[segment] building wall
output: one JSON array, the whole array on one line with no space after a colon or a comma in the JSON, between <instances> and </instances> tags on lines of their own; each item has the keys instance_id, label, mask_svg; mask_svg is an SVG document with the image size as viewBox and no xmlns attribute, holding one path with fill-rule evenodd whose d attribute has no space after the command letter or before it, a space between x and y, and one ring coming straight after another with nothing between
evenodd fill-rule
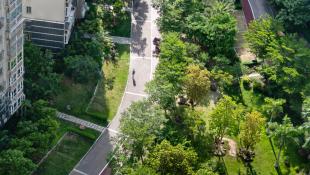
<instances>
[{"instance_id":1,"label":"building wall","mask_svg":"<svg viewBox=\"0 0 310 175\"><path fill-rule=\"evenodd\" d=\"M65 32L64 23L57 23L45 21L29 20L25 20L25 31L26 39L30 40L35 44L41 47L47 48L53 50L59 50L63 48L64 48L65 44L64 43Z\"/></svg>"},{"instance_id":2,"label":"building wall","mask_svg":"<svg viewBox=\"0 0 310 175\"><path fill-rule=\"evenodd\" d=\"M23 16L26 18L48 21L59 22L64 22L65 20L65 6L66 1L64 0L23 0ZM31 14L28 14L26 10L28 10L25 8L29 6L30 8L31 6Z\"/></svg>"},{"instance_id":3,"label":"building wall","mask_svg":"<svg viewBox=\"0 0 310 175\"><path fill-rule=\"evenodd\" d=\"M275 16L273 15L273 11L272 9L268 3L267 0L242 0L242 3L243 9L246 19L247 24L249 24L250 21L257 19L261 17L265 17L263 16L268 15Z\"/></svg>"},{"instance_id":4,"label":"building wall","mask_svg":"<svg viewBox=\"0 0 310 175\"><path fill-rule=\"evenodd\" d=\"M58 51L64 48L66 43L68 44L73 27L75 22L76 6L74 6L75 0L23 0L23 15L25 19L25 38L32 41L36 45L42 47L47 48L53 51Z\"/></svg>"},{"instance_id":5,"label":"building wall","mask_svg":"<svg viewBox=\"0 0 310 175\"><path fill-rule=\"evenodd\" d=\"M1 21L0 36L0 49L1 57L0 66L4 68L2 70L2 74L0 77L0 86L2 87L0 90L0 126L2 126L19 108L21 105L23 99L24 101L25 96L23 92L23 77L24 73L23 56L23 30L22 9L22 5L21 0L2 0L0 3L0 17Z\"/></svg>"},{"instance_id":6,"label":"building wall","mask_svg":"<svg viewBox=\"0 0 310 175\"><path fill-rule=\"evenodd\" d=\"M254 18L250 3L249 2L248 0L242 0L242 5L246 20L247 24L250 24L248 23L254 19Z\"/></svg>"}]
</instances>

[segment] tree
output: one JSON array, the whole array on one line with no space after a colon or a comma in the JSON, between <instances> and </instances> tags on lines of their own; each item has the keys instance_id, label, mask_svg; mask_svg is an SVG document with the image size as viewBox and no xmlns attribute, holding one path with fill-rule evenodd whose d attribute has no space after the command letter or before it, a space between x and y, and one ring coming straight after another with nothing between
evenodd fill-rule
<instances>
[{"instance_id":1,"label":"tree","mask_svg":"<svg viewBox=\"0 0 310 175\"><path fill-rule=\"evenodd\" d=\"M199 43L203 46L207 47L209 52L212 57L220 53L226 56L231 56L231 49L234 44L236 32L236 21L234 17L229 13L212 13L208 16L204 13L197 12L192 14L187 18L186 17L187 25L186 23L187 32L190 38Z\"/></svg>"},{"instance_id":2,"label":"tree","mask_svg":"<svg viewBox=\"0 0 310 175\"><path fill-rule=\"evenodd\" d=\"M36 166L32 161L24 157L22 152L17 150L13 150L9 149L1 153L0 158L0 175L14 175L29 174L33 171L35 170Z\"/></svg>"},{"instance_id":3,"label":"tree","mask_svg":"<svg viewBox=\"0 0 310 175\"><path fill-rule=\"evenodd\" d=\"M210 116L211 119L210 124L210 128L213 132L214 133L215 141L218 145L222 140L225 135L230 135L234 133L236 133L237 123L236 116L237 118L236 111L237 105L235 101L233 101L231 97L224 95L222 99L219 100L214 109L211 113Z\"/></svg>"},{"instance_id":4,"label":"tree","mask_svg":"<svg viewBox=\"0 0 310 175\"><path fill-rule=\"evenodd\" d=\"M184 88L188 98L189 98L192 106L193 108L196 103L199 103L208 96L208 94L210 90L211 81L210 80L211 74L207 69L203 69L198 65L192 65L194 64L187 66L186 76L185 74L184 81Z\"/></svg>"},{"instance_id":5,"label":"tree","mask_svg":"<svg viewBox=\"0 0 310 175\"><path fill-rule=\"evenodd\" d=\"M294 138L298 133L291 122L290 118L286 116L285 116L281 124L275 123L269 123L269 130L271 131L269 136L275 140L275 142L279 147L278 155L276 157L275 167L278 172L280 169L280 156L282 151L285 146L289 146L287 145L286 145L289 140Z\"/></svg>"},{"instance_id":6,"label":"tree","mask_svg":"<svg viewBox=\"0 0 310 175\"><path fill-rule=\"evenodd\" d=\"M141 102L133 103L130 107L122 116L120 128L122 134L119 139L123 145L123 149L128 151L127 155L130 159L134 160L138 160L143 162L145 154L150 148L154 141L156 137L160 132L166 120L163 112L159 106L154 105L147 101L143 101Z\"/></svg>"},{"instance_id":7,"label":"tree","mask_svg":"<svg viewBox=\"0 0 310 175\"><path fill-rule=\"evenodd\" d=\"M165 140L155 147L154 151L152 151L147 161L147 165L148 164L160 174L185 174L183 175L190 174L194 174L193 170L197 163L197 154L190 148L186 148L183 146L179 144L175 146L171 145L168 141Z\"/></svg>"},{"instance_id":8,"label":"tree","mask_svg":"<svg viewBox=\"0 0 310 175\"><path fill-rule=\"evenodd\" d=\"M164 80L158 79L155 78L155 79L149 82L146 87L146 91L149 95L149 100L160 105L165 111L166 114L168 112L166 111L171 111L175 109L176 107L176 99L175 99L178 94L180 90L178 90L170 83Z\"/></svg>"},{"instance_id":9,"label":"tree","mask_svg":"<svg viewBox=\"0 0 310 175\"><path fill-rule=\"evenodd\" d=\"M8 131L6 130L1 130L0 133L0 150L4 150L8 148L11 138L9 135Z\"/></svg>"},{"instance_id":10,"label":"tree","mask_svg":"<svg viewBox=\"0 0 310 175\"><path fill-rule=\"evenodd\" d=\"M64 59L66 67L66 74L71 77L77 82L80 83L87 83L93 80L98 80L100 76L100 67L94 59L89 56L83 56L79 55L77 56L73 56L67 57Z\"/></svg>"},{"instance_id":11,"label":"tree","mask_svg":"<svg viewBox=\"0 0 310 175\"><path fill-rule=\"evenodd\" d=\"M147 86L147 90L150 95L151 101L155 102L162 106L162 107L167 113L167 110L175 110L175 99L177 95L181 92L182 88L182 81L185 74L185 69L187 65L187 50L186 45L180 38L179 34L175 33L168 33L163 35L163 40L160 46L161 51L160 56L160 61L156 69L154 80L151 81Z\"/></svg>"},{"instance_id":12,"label":"tree","mask_svg":"<svg viewBox=\"0 0 310 175\"><path fill-rule=\"evenodd\" d=\"M292 26L297 27L303 27L307 25L310 21L310 2L307 0L270 0L277 8L279 10L277 15L276 18L283 22L288 28L291 28Z\"/></svg>"},{"instance_id":13,"label":"tree","mask_svg":"<svg viewBox=\"0 0 310 175\"><path fill-rule=\"evenodd\" d=\"M50 117L52 118L56 118L56 109L50 107L47 101L41 100L39 100L34 102L28 106L26 106L27 109L24 116L23 115L23 119L27 120L36 121L37 121L44 118Z\"/></svg>"},{"instance_id":14,"label":"tree","mask_svg":"<svg viewBox=\"0 0 310 175\"><path fill-rule=\"evenodd\" d=\"M239 126L241 118L241 114L243 111L238 106L235 101L233 101L231 97L224 95L222 99L220 99L213 110L210 115L210 124L209 126L210 130L213 134L215 144L214 153L216 155L220 158L221 156L225 155L225 151L223 146L222 143L223 137L227 135L236 135L239 131Z\"/></svg>"},{"instance_id":15,"label":"tree","mask_svg":"<svg viewBox=\"0 0 310 175\"><path fill-rule=\"evenodd\" d=\"M275 99L267 97L264 99L265 103L262 107L264 112L270 117L270 121L268 122L272 122L272 119L274 119L280 116L283 112L283 106L286 102L286 100L284 99Z\"/></svg>"},{"instance_id":16,"label":"tree","mask_svg":"<svg viewBox=\"0 0 310 175\"><path fill-rule=\"evenodd\" d=\"M265 17L267 18L260 18L257 20L253 20L250 24L248 30L245 34L245 37L249 44L252 53L253 53L259 58L263 60L263 61L268 58L267 55L268 51L267 49L269 45L277 40L277 31L281 31L281 26L274 20L270 17Z\"/></svg>"},{"instance_id":17,"label":"tree","mask_svg":"<svg viewBox=\"0 0 310 175\"><path fill-rule=\"evenodd\" d=\"M52 58L53 56L51 52L47 50L43 51L38 47L30 43L26 43L24 49L24 59L25 73L24 78L25 78L24 82L25 88L24 87L26 97L32 100L37 100L42 98L49 99L59 91L60 87L60 80L61 80L60 76L53 71L53 68L55 64Z\"/></svg>"},{"instance_id":18,"label":"tree","mask_svg":"<svg viewBox=\"0 0 310 175\"><path fill-rule=\"evenodd\" d=\"M256 111L252 111L252 112L246 114L244 122L241 123L241 131L239 135L241 144L240 154L243 160L247 162L251 162L253 160L254 152L254 148L256 144L260 141L261 135L263 131L265 120L262 114Z\"/></svg>"}]
</instances>

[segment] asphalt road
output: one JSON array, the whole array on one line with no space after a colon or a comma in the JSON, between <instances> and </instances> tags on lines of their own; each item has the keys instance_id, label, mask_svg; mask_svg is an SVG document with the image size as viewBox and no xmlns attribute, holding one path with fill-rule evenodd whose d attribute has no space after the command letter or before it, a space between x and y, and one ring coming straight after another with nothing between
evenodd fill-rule
<instances>
[{"instance_id":1,"label":"asphalt road","mask_svg":"<svg viewBox=\"0 0 310 175\"><path fill-rule=\"evenodd\" d=\"M105 170L108 164L107 159L110 153L115 147L113 139L117 134L119 130L121 114L134 102L141 100L148 95L144 92L146 83L151 80L158 61L158 59L153 57L152 53L155 47L153 44L154 37L159 37L159 32L156 26L155 21L158 16L157 11L151 7L151 0L134 0L133 6L132 23L131 44L130 63L130 67L127 84L122 101L119 107L117 114L108 126L102 133L94 144L83 158L79 162L70 173L70 175L99 175ZM133 70L135 73L133 78L132 74Z\"/></svg>"}]
</instances>

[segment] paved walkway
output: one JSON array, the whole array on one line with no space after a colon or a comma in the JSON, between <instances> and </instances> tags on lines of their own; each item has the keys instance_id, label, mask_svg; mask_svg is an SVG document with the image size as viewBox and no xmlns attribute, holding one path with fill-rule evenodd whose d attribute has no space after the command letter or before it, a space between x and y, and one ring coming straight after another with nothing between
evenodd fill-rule
<instances>
[{"instance_id":1,"label":"paved walkway","mask_svg":"<svg viewBox=\"0 0 310 175\"><path fill-rule=\"evenodd\" d=\"M121 37L115 36L111 36L111 38L114 43L123 44L131 44L131 38Z\"/></svg>"},{"instance_id":2,"label":"paved walkway","mask_svg":"<svg viewBox=\"0 0 310 175\"><path fill-rule=\"evenodd\" d=\"M103 131L105 128L99 125L86 121L70 115L64 113L58 112L57 113L57 117L64 120L80 125L84 126L88 128L93 129L100 132L104 132Z\"/></svg>"},{"instance_id":3,"label":"paved walkway","mask_svg":"<svg viewBox=\"0 0 310 175\"><path fill-rule=\"evenodd\" d=\"M158 59L153 57L152 51L156 49L153 43L153 39L160 36L155 21L158 16L157 12L151 5L151 0L134 0L132 18L131 48L130 61L130 67L127 85L120 105L117 114L108 126L102 133L87 153L74 168L69 175L95 175L104 174L105 170L108 165L107 159L110 153L115 147L113 139L117 134L119 130L121 113L123 113L133 102L141 100L148 96L144 91L146 83L151 80L158 61ZM135 72L134 76L131 72Z\"/></svg>"}]
</instances>

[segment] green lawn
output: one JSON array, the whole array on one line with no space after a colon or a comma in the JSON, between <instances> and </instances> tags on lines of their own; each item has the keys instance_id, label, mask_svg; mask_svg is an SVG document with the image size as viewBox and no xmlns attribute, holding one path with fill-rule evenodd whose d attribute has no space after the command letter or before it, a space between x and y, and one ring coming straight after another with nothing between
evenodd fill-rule
<instances>
[{"instance_id":1,"label":"green lawn","mask_svg":"<svg viewBox=\"0 0 310 175\"><path fill-rule=\"evenodd\" d=\"M87 112L93 115L101 116L109 121L113 119L116 114L122 98L126 85L128 76L130 51L129 45L117 45L117 49L119 54L119 58L116 64L110 63L105 63L103 67L104 78L101 82L94 99L92 103L89 107Z\"/></svg>"},{"instance_id":2,"label":"green lawn","mask_svg":"<svg viewBox=\"0 0 310 175\"><path fill-rule=\"evenodd\" d=\"M268 138L264 131L264 134L260 142L256 145L255 150L256 155L254 160L251 165L252 165L252 171L257 174L266 175L278 175L274 168L275 158L271 145ZM281 165L281 172L286 175L293 174L299 174L295 171L300 167L304 167L307 166L300 158L297 154L297 149L293 149L293 143L290 148L282 154L280 159ZM262 94L253 91L253 89L245 90L241 82L240 86L242 94L242 98L244 102L244 104L251 108L256 110L260 110L264 102ZM233 174L231 175L240 174L246 174L247 169L245 167L242 162L233 157L226 155L224 159L228 174ZM289 161L291 165L289 168L285 166L284 162L286 155L289 155ZM278 154L278 148L274 145L275 153ZM239 139L234 138L235 141Z\"/></svg>"},{"instance_id":3,"label":"green lawn","mask_svg":"<svg viewBox=\"0 0 310 175\"><path fill-rule=\"evenodd\" d=\"M130 37L131 33L131 13L129 12L124 12L126 13L122 14L122 17L118 17L120 18L116 21L116 26L114 26L108 27L108 31L110 32L110 35L115 36L126 37Z\"/></svg>"},{"instance_id":4,"label":"green lawn","mask_svg":"<svg viewBox=\"0 0 310 175\"><path fill-rule=\"evenodd\" d=\"M253 88L247 90L243 87L243 83L241 81L240 86L241 91L242 99L245 105L252 109L259 110L260 110L262 105L263 105L264 101L264 97L263 95L259 93L254 91Z\"/></svg>"},{"instance_id":5,"label":"green lawn","mask_svg":"<svg viewBox=\"0 0 310 175\"><path fill-rule=\"evenodd\" d=\"M116 45L119 56L117 63L105 63L103 67L104 77L99 83L98 88L92 103L89 105L96 86L96 82L91 82L88 84L77 84L65 76L61 84L62 88L61 92L53 99L52 103L54 107L61 111L100 125L105 125L114 117L116 113L124 92L126 86L129 67L130 49L129 45ZM86 111L89 104L87 112Z\"/></svg>"},{"instance_id":6,"label":"green lawn","mask_svg":"<svg viewBox=\"0 0 310 175\"><path fill-rule=\"evenodd\" d=\"M44 162L42 163L34 174L37 175L67 175L84 155L88 150L93 143L94 140L89 139L78 135L73 133L68 133L60 143L52 152Z\"/></svg>"},{"instance_id":7,"label":"green lawn","mask_svg":"<svg viewBox=\"0 0 310 175\"><path fill-rule=\"evenodd\" d=\"M98 117L89 115L85 111L95 89L96 83L97 82L91 82L88 84L81 84L75 83L70 79L66 77L65 76L61 84L62 88L62 89L58 95L54 98L52 103L54 107L58 110L75 116L89 121L100 125L105 125L106 121Z\"/></svg>"}]
</instances>

